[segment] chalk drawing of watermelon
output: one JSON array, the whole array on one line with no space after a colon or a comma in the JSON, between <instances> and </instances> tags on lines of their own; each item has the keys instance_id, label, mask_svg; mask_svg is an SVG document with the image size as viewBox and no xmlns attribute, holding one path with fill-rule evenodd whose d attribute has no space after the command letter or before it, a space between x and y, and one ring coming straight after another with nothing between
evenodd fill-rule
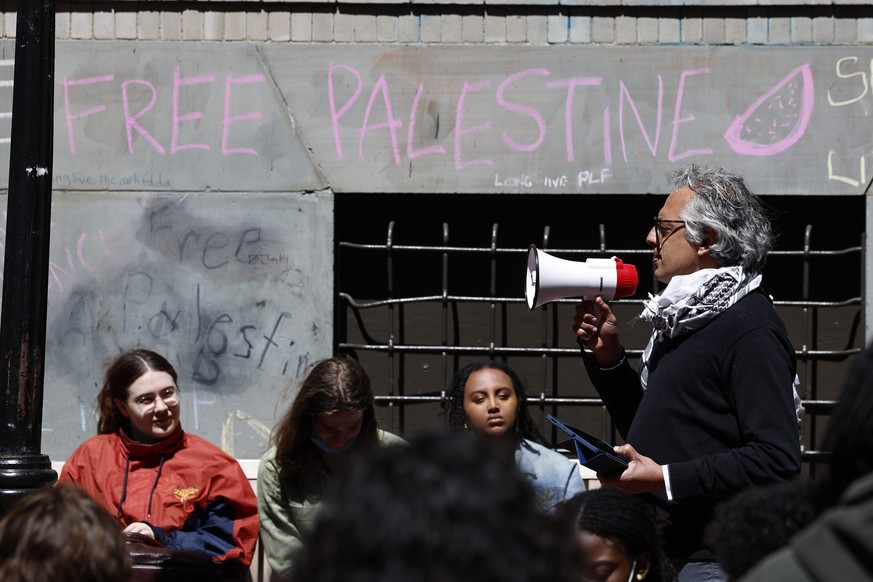
<instances>
[{"instance_id":1,"label":"chalk drawing of watermelon","mask_svg":"<svg viewBox=\"0 0 873 582\"><path fill-rule=\"evenodd\" d=\"M814 102L814 85L809 63L795 69L760 97L741 115L737 116L723 137L735 152L742 155L757 156L768 156L782 152L789 148L803 136L812 114Z\"/></svg>"}]
</instances>

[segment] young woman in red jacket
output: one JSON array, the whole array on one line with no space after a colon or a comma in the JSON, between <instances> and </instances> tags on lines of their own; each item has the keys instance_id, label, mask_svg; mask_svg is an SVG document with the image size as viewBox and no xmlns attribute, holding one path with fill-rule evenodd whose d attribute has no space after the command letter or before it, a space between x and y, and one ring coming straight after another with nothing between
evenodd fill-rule
<instances>
[{"instance_id":1,"label":"young woman in red jacket","mask_svg":"<svg viewBox=\"0 0 873 582\"><path fill-rule=\"evenodd\" d=\"M76 482L120 520L125 532L145 535L171 548L206 553L217 562L235 562L246 568L252 561L258 536L257 501L252 488L236 460L206 440L184 431L180 423L180 398L176 371L164 357L152 351L137 349L119 355L107 370L104 385L98 397L98 435L82 443L66 461L59 480Z\"/></svg>"}]
</instances>

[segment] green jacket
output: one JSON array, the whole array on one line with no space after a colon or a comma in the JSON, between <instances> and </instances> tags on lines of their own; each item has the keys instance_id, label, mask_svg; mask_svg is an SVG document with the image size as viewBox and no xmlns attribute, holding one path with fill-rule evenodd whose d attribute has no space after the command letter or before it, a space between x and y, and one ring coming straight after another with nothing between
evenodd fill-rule
<instances>
[{"instance_id":1,"label":"green jacket","mask_svg":"<svg viewBox=\"0 0 873 582\"><path fill-rule=\"evenodd\" d=\"M271 447L262 457L258 469L257 491L260 532L260 540L267 561L273 573L273 579L286 580L290 573L294 554L302 548L304 540L312 533L321 502L331 482L331 477L322 467L315 467L304 472L292 487L286 489L280 485L278 467L275 461L275 448ZM380 429L378 435L382 446L407 443L402 438Z\"/></svg>"},{"instance_id":2,"label":"green jacket","mask_svg":"<svg viewBox=\"0 0 873 582\"><path fill-rule=\"evenodd\" d=\"M789 546L770 555L743 577L739 582L803 582L846 581L857 582L873 580L873 472L855 481L847 491L839 505L823 513L812 524L795 536Z\"/></svg>"}]
</instances>

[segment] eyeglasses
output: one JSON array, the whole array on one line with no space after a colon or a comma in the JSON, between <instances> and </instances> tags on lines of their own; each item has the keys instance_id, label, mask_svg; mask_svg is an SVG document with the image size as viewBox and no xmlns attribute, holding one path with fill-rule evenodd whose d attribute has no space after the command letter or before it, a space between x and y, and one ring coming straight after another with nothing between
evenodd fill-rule
<instances>
[{"instance_id":1,"label":"eyeglasses","mask_svg":"<svg viewBox=\"0 0 873 582\"><path fill-rule=\"evenodd\" d=\"M675 220L661 219L656 216L653 218L654 222L654 227L657 248L660 249L665 241L677 231L685 227L686 221L680 220ZM672 224L680 224L677 228L670 229L664 226L666 224Z\"/></svg>"},{"instance_id":2,"label":"eyeglasses","mask_svg":"<svg viewBox=\"0 0 873 582\"><path fill-rule=\"evenodd\" d=\"M171 407L178 404L178 389L173 386L163 389L156 394L145 394L141 395L134 400L134 404L144 413L150 413L154 411L159 397L166 407Z\"/></svg>"}]
</instances>

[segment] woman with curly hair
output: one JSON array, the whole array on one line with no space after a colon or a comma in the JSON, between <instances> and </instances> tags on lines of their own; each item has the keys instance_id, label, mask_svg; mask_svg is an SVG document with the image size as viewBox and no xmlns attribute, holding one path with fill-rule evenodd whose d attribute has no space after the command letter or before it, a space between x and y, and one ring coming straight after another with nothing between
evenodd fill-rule
<instances>
[{"instance_id":1,"label":"woman with curly hair","mask_svg":"<svg viewBox=\"0 0 873 582\"><path fill-rule=\"evenodd\" d=\"M581 568L581 582L673 582L676 578L674 569L664 550L660 527L652 505L632 494L608 487L601 487L576 496L560 505L556 513L568 526L575 536L582 555Z\"/></svg>"},{"instance_id":2,"label":"woman with curly hair","mask_svg":"<svg viewBox=\"0 0 873 582\"><path fill-rule=\"evenodd\" d=\"M296 555L305 544L311 533L324 496L335 479L343 473L351 458L382 446L406 443L401 438L378 428L370 379L364 368L352 357L340 356L323 360L315 365L304 380L292 405L277 425L271 437L271 447L263 456L259 465L257 485L261 543L274 577L287 580Z\"/></svg>"},{"instance_id":3,"label":"woman with curly hair","mask_svg":"<svg viewBox=\"0 0 873 582\"><path fill-rule=\"evenodd\" d=\"M561 501L585 490L578 463L549 448L529 413L524 382L512 368L497 362L481 362L467 365L456 373L448 394L448 422L451 427L467 429L484 440L491 450L499 455L514 456L518 468L529 477L542 509L548 511Z\"/></svg>"}]
</instances>

